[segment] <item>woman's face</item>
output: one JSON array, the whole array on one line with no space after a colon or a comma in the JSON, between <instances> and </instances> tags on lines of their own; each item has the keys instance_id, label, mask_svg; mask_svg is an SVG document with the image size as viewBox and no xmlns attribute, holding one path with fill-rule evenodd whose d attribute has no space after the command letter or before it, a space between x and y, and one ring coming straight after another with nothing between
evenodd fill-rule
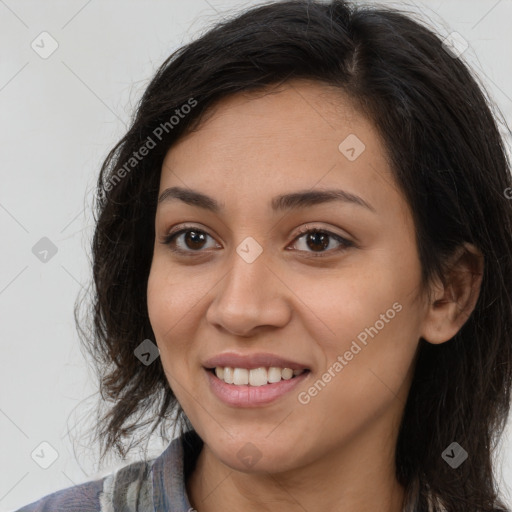
<instances>
[{"instance_id":1,"label":"woman's face","mask_svg":"<svg viewBox=\"0 0 512 512\"><path fill-rule=\"evenodd\" d=\"M351 107L339 91L314 82L298 80L283 86L278 94L238 94L223 100L200 128L180 140L166 155L161 174L159 197L168 188L180 187L159 202L155 219L156 237L147 293L150 319L167 379L191 423L216 458L232 468L247 471L281 471L297 468L361 446L392 452L412 373L413 359L426 317L426 300L419 294L420 266L411 211L393 179L381 139L372 124ZM169 244L162 243L167 234L188 228ZM228 367L221 380L210 369L215 366ZM339 190L329 201L314 194Z\"/></svg>"}]
</instances>

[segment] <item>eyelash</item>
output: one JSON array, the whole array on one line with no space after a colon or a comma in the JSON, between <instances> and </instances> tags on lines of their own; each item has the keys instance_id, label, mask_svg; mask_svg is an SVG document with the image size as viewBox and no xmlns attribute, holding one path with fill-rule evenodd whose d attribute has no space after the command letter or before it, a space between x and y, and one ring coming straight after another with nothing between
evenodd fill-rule
<instances>
[{"instance_id":1,"label":"eyelash","mask_svg":"<svg viewBox=\"0 0 512 512\"><path fill-rule=\"evenodd\" d=\"M355 247L354 243L336 234L324 229L318 228L310 228L306 227L300 231L293 241L295 242L306 234L322 233L327 235L343 245L338 248L325 251L318 253L306 251L298 251L308 253L310 257L324 257L332 255L332 252L341 252L346 250L351 247ZM169 245L169 249L174 252L192 257L198 256L205 251L199 250L196 251L179 249L173 245L174 240L179 236L190 231L194 231L200 233L210 236L208 233L193 226L185 226L178 230L165 236L161 241L162 244Z\"/></svg>"}]
</instances>

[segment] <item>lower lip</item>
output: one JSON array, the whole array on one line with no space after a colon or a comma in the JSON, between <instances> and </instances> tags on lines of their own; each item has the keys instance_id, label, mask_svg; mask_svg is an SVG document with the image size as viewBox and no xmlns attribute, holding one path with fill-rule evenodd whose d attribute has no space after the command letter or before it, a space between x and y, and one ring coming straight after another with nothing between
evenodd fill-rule
<instances>
[{"instance_id":1,"label":"lower lip","mask_svg":"<svg viewBox=\"0 0 512 512\"><path fill-rule=\"evenodd\" d=\"M228 405L239 407L256 407L270 403L290 392L298 385L305 380L310 372L306 371L297 376L287 380L282 379L281 381L260 386L240 385L228 384L221 380L211 371L205 370L209 380L210 388L217 398Z\"/></svg>"}]
</instances>

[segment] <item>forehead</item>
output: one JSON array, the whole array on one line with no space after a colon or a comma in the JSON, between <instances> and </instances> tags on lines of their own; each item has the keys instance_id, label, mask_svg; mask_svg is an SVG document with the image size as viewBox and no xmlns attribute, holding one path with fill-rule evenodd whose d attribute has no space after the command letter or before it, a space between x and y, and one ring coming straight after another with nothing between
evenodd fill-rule
<instances>
[{"instance_id":1,"label":"forehead","mask_svg":"<svg viewBox=\"0 0 512 512\"><path fill-rule=\"evenodd\" d=\"M395 187L386 152L378 132L371 122L355 108L354 104L340 89L317 82L305 80L296 80L261 91L237 93L224 98L213 106L196 129L184 136L171 147L167 154L162 167L160 192L170 186L190 187L216 197L222 202L228 202L233 195L248 197L259 196L267 204L268 196L293 190L343 186L346 190L367 198L369 203L382 203L383 183Z\"/></svg>"},{"instance_id":2,"label":"forehead","mask_svg":"<svg viewBox=\"0 0 512 512\"><path fill-rule=\"evenodd\" d=\"M290 139L298 137L311 139L312 144L317 143L319 138L331 137L335 140L349 127L360 132L362 137L368 132L372 132L371 137L380 137L371 122L355 107L355 102L341 89L321 82L303 79L295 79L279 85L271 86L255 91L244 91L227 96L210 106L195 130L182 137L175 146L182 144L198 133L206 140L212 138L221 139L224 132L227 147L227 136L237 140L244 139L257 141L259 137L266 137L277 145L284 139Z\"/></svg>"}]
</instances>

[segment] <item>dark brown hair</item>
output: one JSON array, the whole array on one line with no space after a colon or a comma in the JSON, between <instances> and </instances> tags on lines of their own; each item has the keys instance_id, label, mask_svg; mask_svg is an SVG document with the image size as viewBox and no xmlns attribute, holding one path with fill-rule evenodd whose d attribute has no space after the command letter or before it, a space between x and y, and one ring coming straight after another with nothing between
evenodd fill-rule
<instances>
[{"instance_id":1,"label":"dark brown hair","mask_svg":"<svg viewBox=\"0 0 512 512\"><path fill-rule=\"evenodd\" d=\"M294 78L310 79L340 88L374 124L385 142L395 177L413 212L424 283L442 274L447 257L466 241L475 245L483 252L485 267L479 300L470 318L449 342L433 345L420 338L414 377L402 419L396 451L397 478L414 498L415 510L427 510L429 495L435 511L490 511L507 509L498 499L491 455L506 423L509 410L512 367L512 209L506 191L512 189L510 166L488 98L462 59L446 51L439 36L411 16L385 7L355 6L340 0L330 2L291 0L260 5L218 24L194 41L172 54L160 67L142 97L129 130L104 161L97 184L96 225L92 246L94 290L89 329L78 326L85 345L94 359L107 410L97 423L104 454L113 449L125 455L127 438L140 441L169 422L191 428L169 386L159 359L147 367L134 355L134 349L145 339L155 340L148 317L146 294L154 240L154 222L162 161L168 149L184 134L198 126L205 113L220 99L240 91L261 90ZM469 454L469 459L454 471L441 457L443 450L456 440ZM154 142L145 157L130 160L150 139Z\"/></svg>"}]
</instances>

